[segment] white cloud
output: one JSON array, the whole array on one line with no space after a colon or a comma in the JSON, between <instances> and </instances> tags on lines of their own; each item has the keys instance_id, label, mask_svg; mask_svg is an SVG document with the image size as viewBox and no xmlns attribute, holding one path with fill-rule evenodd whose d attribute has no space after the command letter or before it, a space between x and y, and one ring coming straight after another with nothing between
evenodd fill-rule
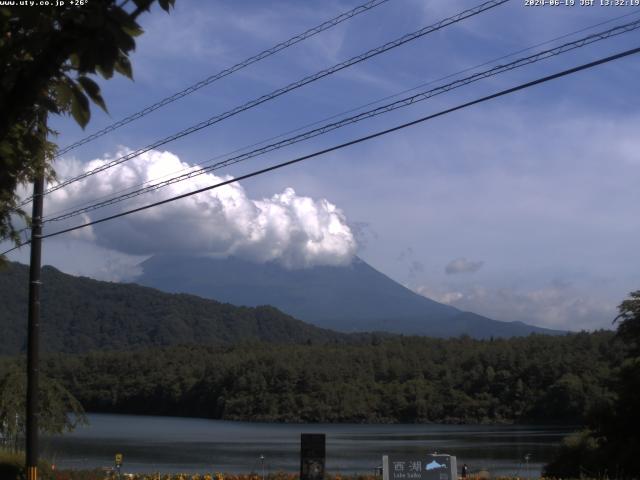
<instances>
[{"instance_id":1,"label":"white cloud","mask_svg":"<svg viewBox=\"0 0 640 480\"><path fill-rule=\"evenodd\" d=\"M423 285L424 286L419 286L414 289L417 293L433 300L450 305L464 297L463 293L456 291L442 291L428 287Z\"/></svg>"},{"instance_id":2,"label":"white cloud","mask_svg":"<svg viewBox=\"0 0 640 480\"><path fill-rule=\"evenodd\" d=\"M269 198L249 199L241 184L233 183L223 187L211 190L93 227L79 230L81 238L106 248L133 255L186 251L221 256L234 255L261 262L276 261L290 268L301 268L316 265L340 265L349 263L355 254L356 240L341 210L326 199L316 199L298 195L291 187ZM45 217L74 205L117 192L184 169L194 169L170 152L151 151L124 164L70 185L51 194L46 202ZM205 174L110 207L85 214L84 220L92 220L222 182L231 178ZM57 165L58 171L66 176L97 168L110 160L98 159L81 166L74 161L62 160ZM57 230L60 226L52 222L46 225L49 232ZM77 218L65 226L80 223Z\"/></svg>"},{"instance_id":3,"label":"white cloud","mask_svg":"<svg viewBox=\"0 0 640 480\"><path fill-rule=\"evenodd\" d=\"M50 265L68 274L78 276L85 276L100 280L115 282L131 281L142 272L140 265L148 256L129 255L98 246L94 243L65 236L48 238L43 242L42 251L42 265ZM23 248L11 253L9 257L11 261L16 261L28 265L30 260L29 255L29 248Z\"/></svg>"},{"instance_id":4,"label":"white cloud","mask_svg":"<svg viewBox=\"0 0 640 480\"><path fill-rule=\"evenodd\" d=\"M427 286L420 286L414 289L418 293L434 300L451 305L462 310L470 311L503 321L520 321L544 327L573 330L601 328L608 325L615 316L616 305L593 294L578 290L568 283L553 282L540 288L521 289L505 287L501 288L489 288L476 285L455 289L435 288Z\"/></svg>"},{"instance_id":5,"label":"white cloud","mask_svg":"<svg viewBox=\"0 0 640 480\"><path fill-rule=\"evenodd\" d=\"M482 261L474 261L461 257L450 261L445 268L445 272L448 274L475 273L483 266L484 262Z\"/></svg>"}]
</instances>

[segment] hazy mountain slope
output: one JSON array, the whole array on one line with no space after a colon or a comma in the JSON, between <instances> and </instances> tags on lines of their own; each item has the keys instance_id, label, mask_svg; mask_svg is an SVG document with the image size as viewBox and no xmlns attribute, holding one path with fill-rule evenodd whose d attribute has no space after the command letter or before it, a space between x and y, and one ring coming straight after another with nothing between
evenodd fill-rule
<instances>
[{"instance_id":1,"label":"hazy mountain slope","mask_svg":"<svg viewBox=\"0 0 640 480\"><path fill-rule=\"evenodd\" d=\"M344 267L316 267L300 270L288 270L274 263L259 264L235 258L217 259L188 256L164 255L152 257L141 264L144 273L135 282L170 292L186 292L235 304L251 306L269 304L295 317L322 327L346 332L361 331L384 331L445 337L466 334L479 338L525 335L532 332L545 333L560 333L515 322L500 322L438 303L413 292L389 278L357 257L351 265Z\"/></svg>"},{"instance_id":2,"label":"hazy mountain slope","mask_svg":"<svg viewBox=\"0 0 640 480\"><path fill-rule=\"evenodd\" d=\"M256 340L279 343L303 343L309 341L317 343L355 341L350 337L303 323L269 306L257 308L238 307L184 294L170 294L132 284L118 284L67 275L51 267L43 267L41 342L43 350L75 353L98 349L125 349L142 346L188 344L227 344ZM25 349L26 335L28 267L17 263L10 263L7 270L0 270L0 354L13 354Z\"/></svg>"}]
</instances>

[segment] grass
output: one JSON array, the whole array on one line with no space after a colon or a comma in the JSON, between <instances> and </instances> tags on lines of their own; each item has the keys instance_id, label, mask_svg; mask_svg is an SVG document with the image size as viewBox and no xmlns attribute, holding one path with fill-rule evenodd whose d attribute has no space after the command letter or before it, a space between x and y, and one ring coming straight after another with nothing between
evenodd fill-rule
<instances>
[{"instance_id":1,"label":"grass","mask_svg":"<svg viewBox=\"0 0 640 480\"><path fill-rule=\"evenodd\" d=\"M25 463L25 456L24 452L14 452L0 447L0 480L26 480L26 475L24 467ZM39 480L58 480L56 473L47 461L43 460L39 462L38 470L39 474ZM65 478L69 478L69 480L103 480L105 475L100 472L101 476L96 476L97 472L96 470L92 476L88 475L71 477L60 477L60 479Z\"/></svg>"},{"instance_id":2,"label":"grass","mask_svg":"<svg viewBox=\"0 0 640 480\"><path fill-rule=\"evenodd\" d=\"M4 480L5 478L11 480L20 478L19 474L23 473L24 459L24 454L12 452L2 449L0 449L0 478Z\"/></svg>"}]
</instances>

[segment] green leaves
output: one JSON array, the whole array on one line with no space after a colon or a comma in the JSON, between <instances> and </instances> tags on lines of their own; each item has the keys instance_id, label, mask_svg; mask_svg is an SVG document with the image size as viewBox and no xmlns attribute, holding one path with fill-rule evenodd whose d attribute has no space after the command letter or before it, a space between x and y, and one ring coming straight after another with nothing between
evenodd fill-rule
<instances>
[{"instance_id":1,"label":"green leaves","mask_svg":"<svg viewBox=\"0 0 640 480\"><path fill-rule=\"evenodd\" d=\"M78 54L76 53L72 53L69 58L70 63L73 69L78 69L80 66L80 59Z\"/></svg>"},{"instance_id":2,"label":"green leaves","mask_svg":"<svg viewBox=\"0 0 640 480\"><path fill-rule=\"evenodd\" d=\"M598 392L599 388L592 388L587 396L591 401L592 407L587 417L587 424L590 429L581 433L580 436L566 439L556 458L545 468L545 477L568 478L581 476L586 471L593 477L603 477L614 471L616 478L640 478L640 468L637 459L640 443L640 434L637 427L640 423L640 350L640 291L635 291L617 307L620 313L613 322L621 320L615 338L622 341L611 344L623 355L607 379L607 384L611 389L610 394L598 403L591 400L594 392ZM559 398L558 402L569 403L581 387L575 379L565 377L564 388L564 398ZM553 386L549 392L553 394Z\"/></svg>"},{"instance_id":3,"label":"green leaves","mask_svg":"<svg viewBox=\"0 0 640 480\"><path fill-rule=\"evenodd\" d=\"M159 4L162 9L168 12L174 5L175 4L175 0L159 0Z\"/></svg>"},{"instance_id":4,"label":"green leaves","mask_svg":"<svg viewBox=\"0 0 640 480\"><path fill-rule=\"evenodd\" d=\"M56 102L60 107L62 111L68 110L72 99L72 86L69 84L73 82L69 78L65 76L65 78L55 83L53 89L55 93L56 97Z\"/></svg>"},{"instance_id":5,"label":"green leaves","mask_svg":"<svg viewBox=\"0 0 640 480\"><path fill-rule=\"evenodd\" d=\"M86 424L87 422L82 406L68 390L55 380L42 375L40 379L39 398L40 415L39 430L44 433L55 434L71 431L79 424ZM11 441L23 435L25 427L26 397L26 371L16 361L0 378L0 432L7 440Z\"/></svg>"},{"instance_id":6,"label":"green leaves","mask_svg":"<svg viewBox=\"0 0 640 480\"><path fill-rule=\"evenodd\" d=\"M107 112L107 104L93 75L98 74L108 79L117 73L132 79L132 66L128 56L135 48L135 38L144 33L136 18L156 2L167 12L174 4L174 0L134 0L128 3L117 0L91 0L80 8L9 8L0 6L0 111L0 173L0 237L16 238L12 216L16 215L15 207L19 202L15 193L18 185L29 182L37 172L44 170L51 175L52 147L38 127L38 114L70 114L83 129L91 119L90 103L94 103Z\"/></svg>"},{"instance_id":7,"label":"green leaves","mask_svg":"<svg viewBox=\"0 0 640 480\"><path fill-rule=\"evenodd\" d=\"M89 103L87 98L77 87L72 89L71 112L72 115L78 124L84 129L88 123L90 119L90 112Z\"/></svg>"},{"instance_id":8,"label":"green leaves","mask_svg":"<svg viewBox=\"0 0 640 480\"><path fill-rule=\"evenodd\" d=\"M79 76L76 81L66 75L54 84L55 102L61 112L66 112L70 113L79 125L83 128L87 125L90 119L91 115L89 103L89 98L106 112L107 110L106 104L101 94L99 85L93 80L86 76Z\"/></svg>"},{"instance_id":9,"label":"green leaves","mask_svg":"<svg viewBox=\"0 0 640 480\"><path fill-rule=\"evenodd\" d=\"M618 335L625 343L633 356L640 357L640 290L629 293L630 297L622 302L618 308L620 312L616 320L620 320L618 331Z\"/></svg>"},{"instance_id":10,"label":"green leaves","mask_svg":"<svg viewBox=\"0 0 640 480\"><path fill-rule=\"evenodd\" d=\"M91 100L106 112L108 111L105 103L100 91L100 87L98 86L96 82L85 76L78 77L78 82L82 87L85 92Z\"/></svg>"},{"instance_id":11,"label":"green leaves","mask_svg":"<svg viewBox=\"0 0 640 480\"><path fill-rule=\"evenodd\" d=\"M102 108L106 110L106 106L100 92L99 86L92 80L83 76L78 78L77 82L65 75L55 83L53 88L56 104L60 112L66 112L71 114L79 125L84 128L90 120L90 109L88 99L84 92L86 92L92 100Z\"/></svg>"},{"instance_id":12,"label":"green leaves","mask_svg":"<svg viewBox=\"0 0 640 480\"><path fill-rule=\"evenodd\" d=\"M133 78L132 67L128 57L122 53L119 58L114 65L115 70L119 73L131 79Z\"/></svg>"},{"instance_id":13,"label":"green leaves","mask_svg":"<svg viewBox=\"0 0 640 480\"><path fill-rule=\"evenodd\" d=\"M131 37L137 37L144 33L143 29L137 24L137 23L133 22L132 23L123 25L122 27L122 31Z\"/></svg>"}]
</instances>

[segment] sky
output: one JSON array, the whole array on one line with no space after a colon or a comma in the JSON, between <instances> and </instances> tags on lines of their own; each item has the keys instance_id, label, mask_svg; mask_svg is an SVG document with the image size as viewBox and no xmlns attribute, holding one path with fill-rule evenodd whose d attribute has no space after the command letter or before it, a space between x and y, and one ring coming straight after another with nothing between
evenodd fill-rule
<instances>
[{"instance_id":1,"label":"sky","mask_svg":"<svg viewBox=\"0 0 640 480\"><path fill-rule=\"evenodd\" d=\"M639 257L640 140L638 136L640 56L636 55L483 103L288 167L91 228L45 240L43 261L66 272L112 281L135 281L140 261L156 253L187 252L217 256L234 255L259 261L277 261L289 268L347 264L357 255L399 283L429 298L496 319L571 330L611 328L617 305L640 285ZM193 171L198 164L317 122L324 124L355 109L414 88L429 89L497 65L640 18L640 7L563 5L526 6L524 1L514 0L358 64L63 189L45 197L45 216L175 172ZM134 79L99 80L110 113L94 108L90 124L84 132L68 118L52 118L59 146L67 145L157 101L358 5L359 1L213 1L179 0L169 16L157 7L139 19L144 30L133 55ZM465 0L392 0L216 82L129 125L65 154L54 163L60 179L72 177L333 65L479 4ZM460 88L430 99L246 161L74 219L46 225L45 233L190 191L410 121L507 88L640 45L640 29ZM28 262L27 247L8 258Z\"/></svg>"}]
</instances>

